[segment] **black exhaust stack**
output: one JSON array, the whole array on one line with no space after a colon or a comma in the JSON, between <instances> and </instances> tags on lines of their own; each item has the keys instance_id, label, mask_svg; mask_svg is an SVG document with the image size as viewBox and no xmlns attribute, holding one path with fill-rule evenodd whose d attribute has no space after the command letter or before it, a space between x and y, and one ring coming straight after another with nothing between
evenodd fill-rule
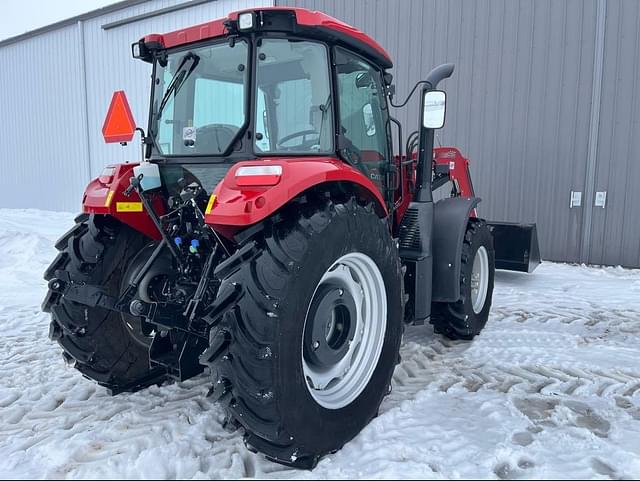
<instances>
[{"instance_id":1,"label":"black exhaust stack","mask_svg":"<svg viewBox=\"0 0 640 481\"><path fill-rule=\"evenodd\" d=\"M434 129L423 127L423 105L421 104L419 119L420 131L417 164L417 183L415 196L403 218L400 228L400 255L406 267L405 276L405 287L408 297L405 307L405 321L420 325L428 321L431 313L433 266L433 257L432 244L434 209L432 190L432 170L434 139ZM454 69L454 64L444 64L433 69L425 79L420 102L424 102L424 95L429 91L435 89L440 81L451 76Z\"/></svg>"},{"instance_id":2,"label":"black exhaust stack","mask_svg":"<svg viewBox=\"0 0 640 481\"><path fill-rule=\"evenodd\" d=\"M432 188L431 184L434 140L434 129L428 129L423 127L422 118L422 105L419 118L420 122L420 132L418 158L417 180L418 182L416 195L414 199L415 202L432 202ZM433 69L427 76L425 80L425 85L422 90L421 101L428 91L436 89L439 82L451 76L455 68L454 64L450 63L441 65Z\"/></svg>"}]
</instances>

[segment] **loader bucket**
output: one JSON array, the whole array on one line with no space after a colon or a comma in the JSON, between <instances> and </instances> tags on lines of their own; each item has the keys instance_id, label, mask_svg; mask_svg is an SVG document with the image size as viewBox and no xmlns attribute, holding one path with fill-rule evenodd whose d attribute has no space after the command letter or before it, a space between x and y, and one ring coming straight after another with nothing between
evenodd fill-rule
<instances>
[{"instance_id":1,"label":"loader bucket","mask_svg":"<svg viewBox=\"0 0 640 481\"><path fill-rule=\"evenodd\" d=\"M495 268L500 269L532 273L541 262L536 228L536 224L525 224L501 222L490 222L488 224L493 234L495 253Z\"/></svg>"}]
</instances>

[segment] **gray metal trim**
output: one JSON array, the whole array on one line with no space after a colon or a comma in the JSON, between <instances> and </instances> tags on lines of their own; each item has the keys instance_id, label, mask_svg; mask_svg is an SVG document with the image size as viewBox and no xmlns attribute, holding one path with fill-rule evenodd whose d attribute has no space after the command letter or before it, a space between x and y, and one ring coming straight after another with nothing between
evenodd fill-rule
<instances>
[{"instance_id":1,"label":"gray metal trim","mask_svg":"<svg viewBox=\"0 0 640 481\"><path fill-rule=\"evenodd\" d=\"M82 115L83 115L82 124L86 161L85 159L87 171L86 174L87 181L91 179L91 164L90 149L89 126L88 99L86 67L84 31L84 22L80 19L77 23L78 31L78 36L80 71L80 75L81 93L80 91Z\"/></svg>"},{"instance_id":2,"label":"gray metal trim","mask_svg":"<svg viewBox=\"0 0 640 481\"><path fill-rule=\"evenodd\" d=\"M219 0L190 0L180 4L167 7L146 13L141 14L130 17L105 24L100 27L104 30L108 30L133 23L143 20L166 14L197 6L206 3L214 2Z\"/></svg>"},{"instance_id":3,"label":"gray metal trim","mask_svg":"<svg viewBox=\"0 0 640 481\"><path fill-rule=\"evenodd\" d=\"M597 0L596 23L596 33L594 55L594 63L590 120L589 135L589 142L585 180L584 213L582 229L582 241L580 253L580 262L588 263L591 244L591 235L597 159L598 142L600 122L602 86L605 43L605 27L607 7L607 0Z\"/></svg>"},{"instance_id":4,"label":"gray metal trim","mask_svg":"<svg viewBox=\"0 0 640 481\"><path fill-rule=\"evenodd\" d=\"M6 46L56 30L73 25L80 21L85 21L94 18L112 13L120 10L138 5L151 0L123 0L123 1L98 9L57 22L16 36L5 39L0 41L0 47Z\"/></svg>"}]
</instances>

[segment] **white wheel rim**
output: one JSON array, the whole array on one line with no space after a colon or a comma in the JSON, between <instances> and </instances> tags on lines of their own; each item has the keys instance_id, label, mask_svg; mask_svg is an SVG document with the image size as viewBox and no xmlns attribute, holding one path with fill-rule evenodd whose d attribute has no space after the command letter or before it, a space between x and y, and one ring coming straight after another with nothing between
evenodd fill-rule
<instances>
[{"instance_id":1,"label":"white wheel rim","mask_svg":"<svg viewBox=\"0 0 640 481\"><path fill-rule=\"evenodd\" d=\"M481 246L477 251L474 259L471 277L471 300L474 313L479 314L484 307L487 296L489 280L489 266L488 255L485 247Z\"/></svg>"},{"instance_id":2,"label":"white wheel rim","mask_svg":"<svg viewBox=\"0 0 640 481\"><path fill-rule=\"evenodd\" d=\"M375 262L365 254L355 252L345 255L336 261L325 273L316 287L305 318L305 333L309 323L309 312L320 287L340 283L354 300L356 316L349 322L355 322L355 331L353 339L347 343L348 349L344 357L331 366L319 367L305 357L305 335L303 335L303 344L301 354L303 368L307 389L318 404L327 409L336 410L348 406L361 394L369 383L377 365L383 348L386 329L387 313L387 297L383 278ZM331 336L335 327L335 316L332 311L327 330L327 337Z\"/></svg>"}]
</instances>

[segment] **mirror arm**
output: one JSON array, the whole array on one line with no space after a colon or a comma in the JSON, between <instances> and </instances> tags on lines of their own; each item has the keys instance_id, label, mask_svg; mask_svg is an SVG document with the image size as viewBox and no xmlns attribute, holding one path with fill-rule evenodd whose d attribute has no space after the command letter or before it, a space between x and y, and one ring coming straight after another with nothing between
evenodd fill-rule
<instances>
[{"instance_id":1,"label":"mirror arm","mask_svg":"<svg viewBox=\"0 0 640 481\"><path fill-rule=\"evenodd\" d=\"M139 127L136 127L136 131L140 132L141 138L141 162L145 161L147 151L149 150L149 147L146 147L149 145L146 134L143 128Z\"/></svg>"},{"instance_id":2,"label":"mirror arm","mask_svg":"<svg viewBox=\"0 0 640 481\"><path fill-rule=\"evenodd\" d=\"M418 81L414 86L403 102L399 104L393 104L393 98L395 94L395 89L388 88L388 93L390 101L390 105L395 108L399 108L404 107L420 85L425 85L426 90L431 90L436 89L439 82L451 76L455 68L455 64L451 63L443 64L430 71L425 80Z\"/></svg>"},{"instance_id":3,"label":"mirror arm","mask_svg":"<svg viewBox=\"0 0 640 481\"><path fill-rule=\"evenodd\" d=\"M395 88L393 91L389 90L389 103L392 107L397 108L401 108L405 106L413 95L419 86L425 84L429 84L432 89L431 84L426 80L421 80L416 83L410 92L402 103L398 104L393 104L393 97L395 94Z\"/></svg>"}]
</instances>

